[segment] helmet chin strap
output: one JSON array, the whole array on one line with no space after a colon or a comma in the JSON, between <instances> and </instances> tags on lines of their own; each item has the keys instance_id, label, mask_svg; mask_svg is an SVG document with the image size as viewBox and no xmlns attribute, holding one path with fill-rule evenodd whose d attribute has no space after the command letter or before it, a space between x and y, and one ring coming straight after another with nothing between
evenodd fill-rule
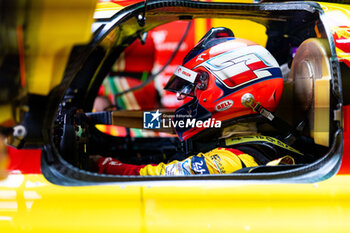
<instances>
[{"instance_id":1,"label":"helmet chin strap","mask_svg":"<svg viewBox=\"0 0 350 233\"><path fill-rule=\"evenodd\" d=\"M241 101L242 105L248 108L250 108L255 112L257 112L264 117L269 120L269 123L278 130L279 130L282 135L282 141L288 145L292 144L296 141L298 137L300 137L299 133L288 124L287 122L276 116L265 108L258 102L256 102L254 97L251 93L246 93L241 97Z\"/></svg>"}]
</instances>

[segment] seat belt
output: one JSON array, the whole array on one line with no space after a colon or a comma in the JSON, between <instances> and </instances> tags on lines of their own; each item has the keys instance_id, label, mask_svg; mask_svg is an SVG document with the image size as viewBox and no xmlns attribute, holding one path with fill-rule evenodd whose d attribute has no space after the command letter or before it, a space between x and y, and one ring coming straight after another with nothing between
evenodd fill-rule
<instances>
[{"instance_id":1,"label":"seat belt","mask_svg":"<svg viewBox=\"0 0 350 233\"><path fill-rule=\"evenodd\" d=\"M300 136L298 132L290 126L287 122L276 116L268 110L262 106L259 102L256 102L253 95L249 93L247 93L242 96L241 101L241 102L245 107L250 108L255 112L259 113L261 115L268 120L271 125L278 130L282 137L282 141L288 145L292 145L297 139Z\"/></svg>"}]
</instances>

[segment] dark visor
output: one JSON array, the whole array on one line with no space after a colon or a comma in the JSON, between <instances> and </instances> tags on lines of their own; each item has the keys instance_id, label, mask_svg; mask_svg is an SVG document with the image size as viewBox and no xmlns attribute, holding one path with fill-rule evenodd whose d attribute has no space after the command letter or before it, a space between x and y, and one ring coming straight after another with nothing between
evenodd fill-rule
<instances>
[{"instance_id":1,"label":"dark visor","mask_svg":"<svg viewBox=\"0 0 350 233\"><path fill-rule=\"evenodd\" d=\"M198 73L180 65L181 66L178 66L173 75L168 82L164 88L165 90L177 93L178 97L181 96L194 96L194 91L196 76L197 78Z\"/></svg>"}]
</instances>

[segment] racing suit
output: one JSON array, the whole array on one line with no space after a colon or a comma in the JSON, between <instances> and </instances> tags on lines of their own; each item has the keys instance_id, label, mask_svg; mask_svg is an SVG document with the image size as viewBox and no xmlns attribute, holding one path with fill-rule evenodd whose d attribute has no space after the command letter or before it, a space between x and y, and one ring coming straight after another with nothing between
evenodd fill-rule
<instances>
[{"instance_id":1,"label":"racing suit","mask_svg":"<svg viewBox=\"0 0 350 233\"><path fill-rule=\"evenodd\" d=\"M205 153L200 153L194 156L191 156L184 160L180 161L176 161L176 160L166 164L165 163L144 165L134 165L121 163L120 161L109 157L107 158L100 158L98 161L99 173L119 175L139 175L143 176L150 175L164 175L169 176L203 174L222 174L231 173L245 167L255 167L259 165L257 161L250 155L236 149L228 148L217 148ZM292 164L295 162L291 156L286 156L270 162L271 165L277 165L281 163Z\"/></svg>"}]
</instances>

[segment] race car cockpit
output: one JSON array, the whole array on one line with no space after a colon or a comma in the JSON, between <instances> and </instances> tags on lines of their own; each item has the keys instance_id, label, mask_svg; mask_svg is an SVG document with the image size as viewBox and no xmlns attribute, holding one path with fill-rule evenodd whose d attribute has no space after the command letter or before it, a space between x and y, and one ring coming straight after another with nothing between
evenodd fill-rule
<instances>
[{"instance_id":1,"label":"race car cockpit","mask_svg":"<svg viewBox=\"0 0 350 233\"><path fill-rule=\"evenodd\" d=\"M335 173L340 166L342 145L341 118L342 91L341 87L340 70L347 67L338 61L332 36L325 22L324 12L315 2L262 3L248 4L190 1L156 0L129 6L113 14L97 15L93 27L93 36L89 44L75 47L70 56L62 82L50 96L51 116L56 120L47 123L47 132L41 171L53 183L72 185L100 182L123 182L165 180L283 180L294 182L305 182L325 179ZM231 147L260 152L266 160L272 161L286 155L295 158L293 163L266 165L244 168L229 174L202 174L194 176L126 176L98 173L90 156L113 157L124 163L137 165L166 163L187 158L200 152L204 153L218 147ZM145 60L137 61L141 54L149 49L149 40L159 27L173 29L172 23L182 24L183 33L168 53L168 59L155 65L162 41L155 41ZM184 42L196 30L202 39L192 48L183 49L181 57L182 65L172 63ZM195 28L202 19L212 20L212 29L208 28L206 34ZM104 96L107 103L100 112L93 111L95 99ZM222 122L215 128L216 122L208 122L208 129L193 120L195 115L195 121L215 118ZM139 102L148 99L148 105L132 107L124 102ZM183 107L166 107L173 99L179 99ZM248 27L249 37L241 39L240 31ZM179 120L186 120L190 122L187 128L179 128ZM146 61L150 63L151 68L137 69ZM172 96L164 92L163 87L177 93ZM125 52L137 42L137 50ZM112 127L117 133L106 130L105 125ZM22 145L34 143L29 140L20 141ZM129 63L125 63L125 57L132 53ZM165 76L168 82L161 82L159 76ZM159 127L150 123L159 119ZM251 41L259 41L265 38L260 44ZM133 64L132 69L125 64ZM169 70L175 75L171 78ZM106 92L107 85L110 91Z\"/></svg>"}]
</instances>

